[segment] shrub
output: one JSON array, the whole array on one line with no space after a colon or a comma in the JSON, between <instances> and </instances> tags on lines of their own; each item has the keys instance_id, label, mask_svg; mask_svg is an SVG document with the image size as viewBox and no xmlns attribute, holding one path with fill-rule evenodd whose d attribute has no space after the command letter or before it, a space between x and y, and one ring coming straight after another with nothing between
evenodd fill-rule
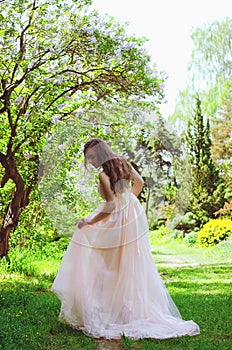
<instances>
[{"instance_id":1,"label":"shrub","mask_svg":"<svg viewBox=\"0 0 232 350\"><path fill-rule=\"evenodd\" d=\"M203 247L217 244L221 241L226 240L231 234L232 236L232 221L228 219L211 219L199 230L197 238L201 247Z\"/></svg>"},{"instance_id":2,"label":"shrub","mask_svg":"<svg viewBox=\"0 0 232 350\"><path fill-rule=\"evenodd\" d=\"M162 227L161 225L157 231L156 229L156 234L160 236L170 236L172 234L172 230L168 227L164 225Z\"/></svg>"},{"instance_id":3,"label":"shrub","mask_svg":"<svg viewBox=\"0 0 232 350\"><path fill-rule=\"evenodd\" d=\"M223 207L224 208L219 209L218 211L214 213L215 216L219 216L220 218L224 218L231 219L232 221L232 201L228 202L226 202Z\"/></svg>"},{"instance_id":4,"label":"shrub","mask_svg":"<svg viewBox=\"0 0 232 350\"><path fill-rule=\"evenodd\" d=\"M173 217L168 223L168 226L174 230L175 229L181 231L182 231L182 236L184 237L187 232L194 229L195 225L196 225L196 221L193 213L189 212L188 212L184 214L186 215L180 215L178 214Z\"/></svg>"},{"instance_id":5,"label":"shrub","mask_svg":"<svg viewBox=\"0 0 232 350\"><path fill-rule=\"evenodd\" d=\"M177 239L180 238L182 239L183 237L183 231L178 229L174 229L172 232L172 234L171 238Z\"/></svg>"},{"instance_id":6,"label":"shrub","mask_svg":"<svg viewBox=\"0 0 232 350\"><path fill-rule=\"evenodd\" d=\"M153 210L152 214L151 216L149 212L148 221L150 230L156 230L165 225L166 219L167 221L166 213L161 210Z\"/></svg>"},{"instance_id":7,"label":"shrub","mask_svg":"<svg viewBox=\"0 0 232 350\"><path fill-rule=\"evenodd\" d=\"M198 232L194 231L193 231L189 233L185 236L184 241L185 242L187 246L192 246L196 244L197 242Z\"/></svg>"}]
</instances>

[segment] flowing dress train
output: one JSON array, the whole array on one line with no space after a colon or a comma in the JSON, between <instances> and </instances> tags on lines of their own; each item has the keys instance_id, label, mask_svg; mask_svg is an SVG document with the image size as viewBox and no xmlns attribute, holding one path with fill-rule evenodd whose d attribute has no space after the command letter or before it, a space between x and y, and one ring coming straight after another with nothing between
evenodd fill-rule
<instances>
[{"instance_id":1,"label":"flowing dress train","mask_svg":"<svg viewBox=\"0 0 232 350\"><path fill-rule=\"evenodd\" d=\"M80 229L76 229L65 254L54 282L52 288L61 301L60 320L83 332L96 338L117 339L123 334L132 339L147 338L163 339L187 335L192 336L200 333L199 326L191 320L187 321L183 320L177 308L167 290L157 270L152 257L148 234L148 224L144 210L137 198L132 194L131 190L127 190L115 198L115 209L107 218L92 225L86 225ZM94 217L96 213L102 210L102 204L88 217Z\"/></svg>"}]
</instances>

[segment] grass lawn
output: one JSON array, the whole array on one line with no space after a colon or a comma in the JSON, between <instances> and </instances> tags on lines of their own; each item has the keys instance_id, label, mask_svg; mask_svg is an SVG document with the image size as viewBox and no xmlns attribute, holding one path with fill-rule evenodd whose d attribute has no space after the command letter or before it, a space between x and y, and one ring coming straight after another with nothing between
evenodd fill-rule
<instances>
[{"instance_id":1,"label":"grass lawn","mask_svg":"<svg viewBox=\"0 0 232 350\"><path fill-rule=\"evenodd\" d=\"M232 291L231 287L232 275L232 242L223 243L212 249L189 248L181 240L165 240L151 233L150 238L154 259L170 293L179 309L183 318L187 320L192 319L200 325L201 335L193 337L185 337L163 340L146 339L135 341L125 338L117 341L95 340L59 322L57 318L59 313L60 303L54 294L49 291L60 262L55 253L53 257L47 256L43 257L27 253L23 258L24 263L20 272L7 269L4 258L1 263L0 288L0 349L9 350L37 350L41 349L54 350L60 350L97 349L101 350L120 349L133 349L156 350L160 349L207 350L226 350L231 349L232 339Z\"/></svg>"}]
</instances>

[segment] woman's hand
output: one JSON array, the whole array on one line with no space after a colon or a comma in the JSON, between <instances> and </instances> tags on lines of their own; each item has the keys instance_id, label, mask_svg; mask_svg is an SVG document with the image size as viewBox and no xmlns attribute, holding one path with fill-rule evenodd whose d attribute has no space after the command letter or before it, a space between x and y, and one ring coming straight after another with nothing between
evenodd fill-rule
<instances>
[{"instance_id":1,"label":"woman's hand","mask_svg":"<svg viewBox=\"0 0 232 350\"><path fill-rule=\"evenodd\" d=\"M99 176L100 183L103 189L104 194L105 198L104 206L103 206L101 211L98 212L95 216L88 220L87 218L83 218L78 222L77 226L80 230L83 226L88 225L93 225L98 222L106 218L112 213L115 208L115 200L114 202L115 197L114 194L111 189L110 180L108 176L103 172L101 172Z\"/></svg>"},{"instance_id":2,"label":"woman's hand","mask_svg":"<svg viewBox=\"0 0 232 350\"><path fill-rule=\"evenodd\" d=\"M80 219L77 225L77 226L80 230L83 226L90 224L89 220L88 222L86 218L81 218L83 219Z\"/></svg>"}]
</instances>

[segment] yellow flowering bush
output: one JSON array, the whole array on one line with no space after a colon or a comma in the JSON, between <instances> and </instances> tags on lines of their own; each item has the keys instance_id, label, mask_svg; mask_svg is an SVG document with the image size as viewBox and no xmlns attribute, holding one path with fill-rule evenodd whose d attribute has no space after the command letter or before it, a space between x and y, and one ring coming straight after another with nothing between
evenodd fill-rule
<instances>
[{"instance_id":1,"label":"yellow flowering bush","mask_svg":"<svg viewBox=\"0 0 232 350\"><path fill-rule=\"evenodd\" d=\"M229 236L232 236L232 220L228 219L211 219L199 230L198 234L197 239L201 247L204 247L218 244L220 241L228 239Z\"/></svg>"}]
</instances>

